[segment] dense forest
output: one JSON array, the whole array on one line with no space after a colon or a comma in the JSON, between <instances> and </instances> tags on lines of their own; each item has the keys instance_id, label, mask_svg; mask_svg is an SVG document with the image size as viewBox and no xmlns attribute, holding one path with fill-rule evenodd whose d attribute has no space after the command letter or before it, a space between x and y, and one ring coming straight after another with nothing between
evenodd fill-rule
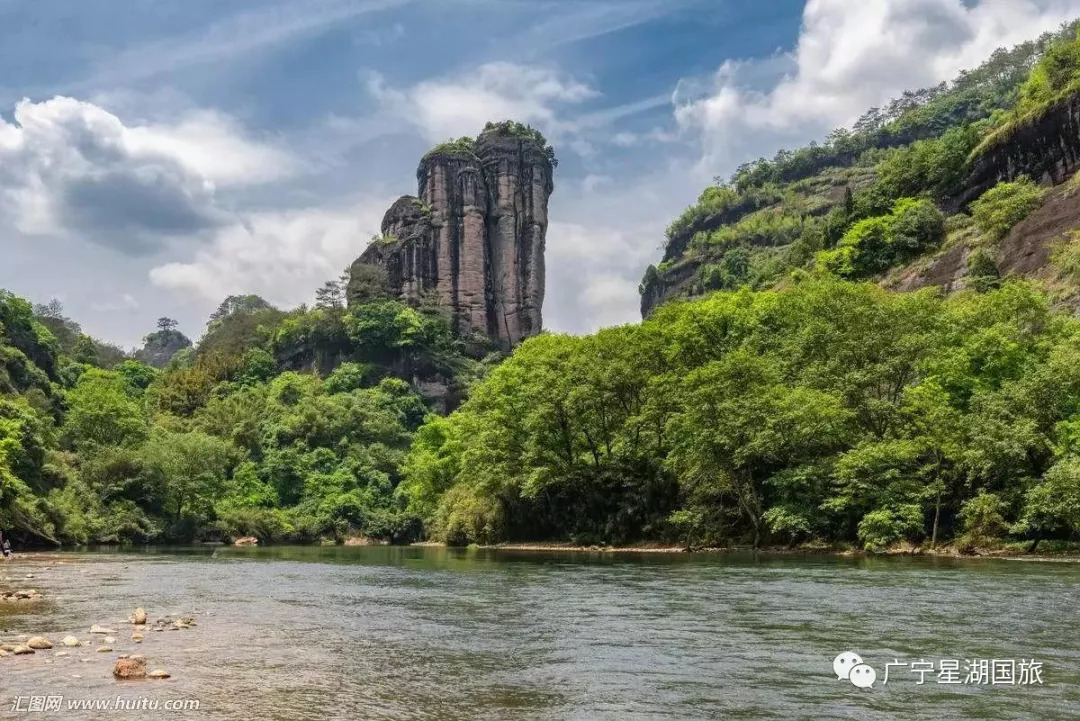
<instances>
[{"instance_id":1,"label":"dense forest","mask_svg":"<svg viewBox=\"0 0 1080 721\"><path fill-rule=\"evenodd\" d=\"M995 56L951 83L910 93L815 145L743 166L672 223L663 263L649 269L641 286L647 320L581 337L542 333L506 355L455 335L445 313L391 299L374 276L327 282L313 306L283 311L252 295L227 297L194 344L166 317L133 354L89 338L58 302L40 305L0 292L0 527L26 544L138 543L255 536L266 542L342 541L353 536L401 543L427 538L456 544L527 540L621 543L657 541L689 546L825 543L881 550L903 543L973 549L1013 542L1030 548L1080 535L1080 323L1062 301L1061 287L1080 281L1080 241L1065 234L1052 254L1058 285L1001 276L997 243L1044 203L1055 177L1012 176L964 198L965 183L984 155L1004 146L1080 93L1080 42L1075 25ZM961 291L892 292L884 287L890 272L957 243L966 248L967 275ZM453 391L432 400L432 380Z\"/></svg>"},{"instance_id":2,"label":"dense forest","mask_svg":"<svg viewBox=\"0 0 1080 721\"><path fill-rule=\"evenodd\" d=\"M444 318L380 297L346 310L343 284L333 280L320 290L318 305L283 313L256 296L229 297L209 320L206 334L195 347L164 317L132 358L83 334L58 303L36 306L5 292L0 298L0 525L27 542L113 543L255 535L265 540L308 542L355 534L400 541L417 539L422 527L394 495L410 440L430 410L405 379L432 371L464 382L482 369L484 362L464 357ZM166 361L161 369L139 359Z\"/></svg>"}]
</instances>

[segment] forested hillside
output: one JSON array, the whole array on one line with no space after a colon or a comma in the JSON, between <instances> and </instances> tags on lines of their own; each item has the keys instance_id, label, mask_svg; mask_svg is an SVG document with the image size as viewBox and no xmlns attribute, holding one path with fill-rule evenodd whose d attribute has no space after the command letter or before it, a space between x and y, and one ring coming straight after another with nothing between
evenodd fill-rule
<instances>
[{"instance_id":1,"label":"forested hillside","mask_svg":"<svg viewBox=\"0 0 1080 721\"><path fill-rule=\"evenodd\" d=\"M482 368L482 362L464 357L443 316L379 297L346 310L342 284L334 281L320 290L318 307L282 312L256 296L229 297L209 321L206 334L194 348L166 317L134 358L85 336L57 302L37 307L8 293L0 294L0 529L26 543L142 542L255 535L265 540L314 541L356 535L399 541L417 539L422 527L393 494L412 435L431 410L411 386L431 377L461 388Z\"/></svg>"},{"instance_id":2,"label":"forested hillside","mask_svg":"<svg viewBox=\"0 0 1080 721\"><path fill-rule=\"evenodd\" d=\"M669 225L662 263L647 270L640 286L643 316L667 299L741 287L764 288L788 281L793 271L825 273L849 279L881 278L907 289L934 283L952 288L992 283L1000 274L1032 275L1050 263L1052 253L1040 246L1063 238L1039 238L1035 248L1001 248L1009 229L1041 205L1047 195L1045 186L1064 181L1080 162L1080 138L1076 123L1080 68L1080 43L1075 22L1057 32L995 54L983 64L948 83L905 93L884 108L872 108L850 129L837 129L823 142L743 165L727 180L705 189L698 201ZM1014 256L1040 253L1035 267ZM948 268L935 267L943 255Z\"/></svg>"}]
</instances>

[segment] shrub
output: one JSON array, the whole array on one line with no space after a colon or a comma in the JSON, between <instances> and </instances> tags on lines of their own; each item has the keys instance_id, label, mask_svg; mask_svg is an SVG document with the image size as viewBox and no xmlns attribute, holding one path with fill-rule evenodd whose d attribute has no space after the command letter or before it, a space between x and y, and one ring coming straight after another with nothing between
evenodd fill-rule
<instances>
[{"instance_id":1,"label":"shrub","mask_svg":"<svg viewBox=\"0 0 1080 721\"><path fill-rule=\"evenodd\" d=\"M964 533L957 539L957 546L964 552L968 552L978 547L986 547L995 543L1007 527L1003 514L1007 504L997 495L981 489L978 494L962 503L959 515Z\"/></svg>"},{"instance_id":2,"label":"shrub","mask_svg":"<svg viewBox=\"0 0 1080 721\"><path fill-rule=\"evenodd\" d=\"M992 252L985 248L979 247L972 251L967 260L967 271L968 285L973 289L979 292L984 292L1000 286L1001 280L996 260Z\"/></svg>"},{"instance_id":3,"label":"shrub","mask_svg":"<svg viewBox=\"0 0 1080 721\"><path fill-rule=\"evenodd\" d=\"M923 530L923 512L918 504L905 504L893 509L880 509L867 513L858 524L857 534L867 550L874 552L883 550L895 542L907 539Z\"/></svg>"},{"instance_id":4,"label":"shrub","mask_svg":"<svg viewBox=\"0 0 1080 721\"><path fill-rule=\"evenodd\" d=\"M840 277L863 277L881 272L940 244L945 237L945 218L931 201L906 198L896 202L890 214L861 220L849 229L841 239L836 249L818 253L818 266Z\"/></svg>"},{"instance_id":5,"label":"shrub","mask_svg":"<svg viewBox=\"0 0 1080 721\"><path fill-rule=\"evenodd\" d=\"M1045 191L1030 179L1024 176L1013 182L1004 182L987 191L977 200L971 204L972 213L979 229L993 240L1000 240L1018 223L1024 219L1041 204Z\"/></svg>"}]
</instances>

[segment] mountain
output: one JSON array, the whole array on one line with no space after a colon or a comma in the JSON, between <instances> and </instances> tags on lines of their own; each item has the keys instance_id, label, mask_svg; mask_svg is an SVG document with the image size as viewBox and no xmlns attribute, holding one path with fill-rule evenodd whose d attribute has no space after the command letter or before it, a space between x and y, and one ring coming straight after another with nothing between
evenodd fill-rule
<instances>
[{"instance_id":1,"label":"mountain","mask_svg":"<svg viewBox=\"0 0 1080 721\"><path fill-rule=\"evenodd\" d=\"M1056 281L1061 277L1054 248L1070 241L1069 229L1080 227L1080 216L1067 183L1080 164L1080 43L1075 22L1040 38L994 54L987 62L947 83L906 93L883 108L872 108L850 129L837 129L823 142L742 165L729 180L707 188L695 203L669 225L662 262L647 269L640 286L643 318L664 301L744 286L767 288L788 282L793 272L825 273L848 279L875 279L896 290L936 285L952 290L1016 274Z\"/></svg>"}]
</instances>

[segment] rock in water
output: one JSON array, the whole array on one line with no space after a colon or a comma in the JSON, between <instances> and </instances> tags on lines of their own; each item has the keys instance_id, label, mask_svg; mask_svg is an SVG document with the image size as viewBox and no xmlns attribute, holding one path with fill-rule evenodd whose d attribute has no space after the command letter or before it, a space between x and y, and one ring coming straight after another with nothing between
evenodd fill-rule
<instances>
[{"instance_id":1,"label":"rock in water","mask_svg":"<svg viewBox=\"0 0 1080 721\"><path fill-rule=\"evenodd\" d=\"M118 659L114 665L113 674L116 678L125 679L143 678L147 676L145 659L139 658L133 658L130 657Z\"/></svg>"},{"instance_id":2,"label":"rock in water","mask_svg":"<svg viewBox=\"0 0 1080 721\"><path fill-rule=\"evenodd\" d=\"M149 678L156 679L167 679L171 677L171 675L165 671L161 669L156 669L147 674Z\"/></svg>"},{"instance_id":3,"label":"rock in water","mask_svg":"<svg viewBox=\"0 0 1080 721\"><path fill-rule=\"evenodd\" d=\"M131 618L131 622L136 625L145 625L147 622L147 612L142 608L140 607L135 609Z\"/></svg>"},{"instance_id":4,"label":"rock in water","mask_svg":"<svg viewBox=\"0 0 1080 721\"><path fill-rule=\"evenodd\" d=\"M115 638L110 636L107 636L103 639L103 643L107 645L111 645L111 644L115 643Z\"/></svg>"},{"instance_id":5,"label":"rock in water","mask_svg":"<svg viewBox=\"0 0 1080 721\"><path fill-rule=\"evenodd\" d=\"M89 632L92 634L99 634L106 635L114 633L114 631L110 629L105 628L97 624L93 624Z\"/></svg>"},{"instance_id":6,"label":"rock in water","mask_svg":"<svg viewBox=\"0 0 1080 721\"><path fill-rule=\"evenodd\" d=\"M102 646L98 648L97 647L97 652L102 653L112 652L113 649L109 646Z\"/></svg>"},{"instance_id":7,"label":"rock in water","mask_svg":"<svg viewBox=\"0 0 1080 721\"><path fill-rule=\"evenodd\" d=\"M69 647L76 647L80 645L79 640L73 636L69 635L64 637L61 641L62 645Z\"/></svg>"},{"instance_id":8,"label":"rock in water","mask_svg":"<svg viewBox=\"0 0 1080 721\"><path fill-rule=\"evenodd\" d=\"M34 654L35 653L34 649L28 646L24 645L19 645L14 648L12 652L13 654L18 655Z\"/></svg>"},{"instance_id":9,"label":"rock in water","mask_svg":"<svg viewBox=\"0 0 1080 721\"><path fill-rule=\"evenodd\" d=\"M132 641L137 643L141 643L144 638L143 634L139 633L133 633L131 637Z\"/></svg>"},{"instance_id":10,"label":"rock in water","mask_svg":"<svg viewBox=\"0 0 1080 721\"><path fill-rule=\"evenodd\" d=\"M51 649L53 646L52 642L47 638L39 636L34 636L27 640L26 645L31 648L39 650L46 649Z\"/></svg>"},{"instance_id":11,"label":"rock in water","mask_svg":"<svg viewBox=\"0 0 1080 721\"><path fill-rule=\"evenodd\" d=\"M234 546L254 546L258 544L258 538L251 536L244 537L238 538L234 541Z\"/></svg>"}]
</instances>

